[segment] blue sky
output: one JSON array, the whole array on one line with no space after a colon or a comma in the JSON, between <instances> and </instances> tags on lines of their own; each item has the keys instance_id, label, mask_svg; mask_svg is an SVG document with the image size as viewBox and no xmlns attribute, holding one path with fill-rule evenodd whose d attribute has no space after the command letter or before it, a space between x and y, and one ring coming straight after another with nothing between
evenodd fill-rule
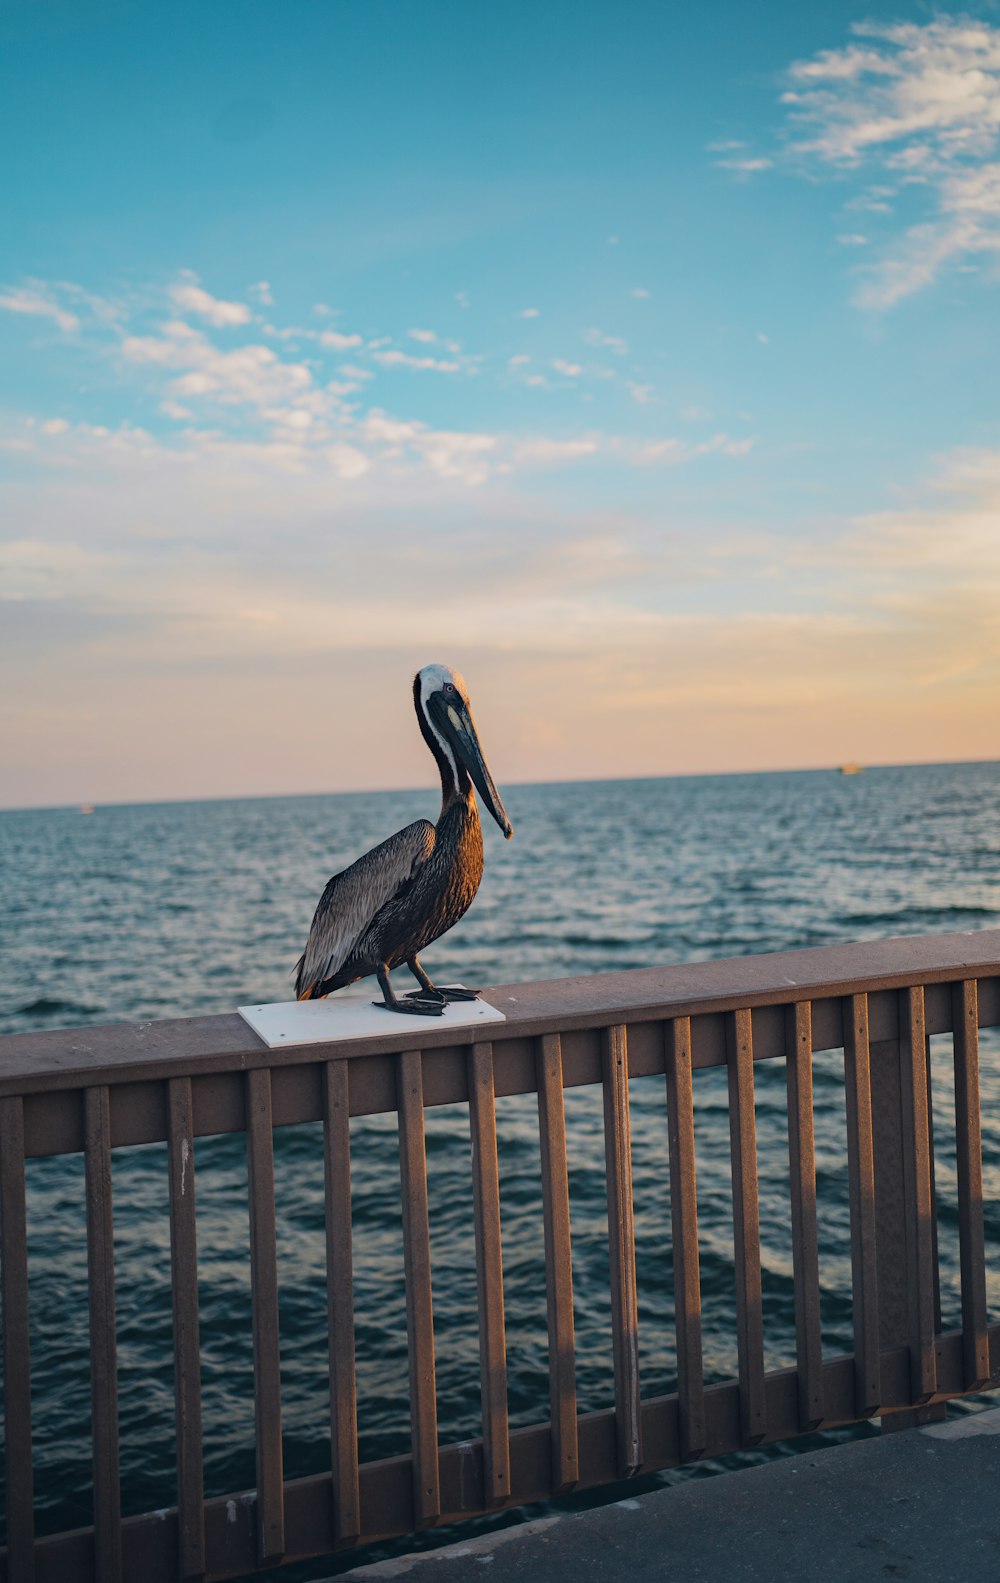
<instances>
[{"instance_id":1,"label":"blue sky","mask_svg":"<svg viewBox=\"0 0 1000 1583\"><path fill-rule=\"evenodd\" d=\"M491 727L499 772L521 779L994 754L999 751L997 301L1000 236L1000 11L867 6L458 5L385 3L14 4L0 21L4 231L0 241L0 582L7 675L17 678L1 718L11 750L0 801L16 803L412 783L426 773L406 715L408 671L433 657L461 666Z\"/></svg>"}]
</instances>

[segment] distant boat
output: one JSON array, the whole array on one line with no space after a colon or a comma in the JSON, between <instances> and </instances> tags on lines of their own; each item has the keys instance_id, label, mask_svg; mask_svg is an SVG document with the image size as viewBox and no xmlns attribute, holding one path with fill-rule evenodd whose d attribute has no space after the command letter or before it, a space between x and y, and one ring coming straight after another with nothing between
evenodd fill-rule
<instances>
[{"instance_id":1,"label":"distant boat","mask_svg":"<svg viewBox=\"0 0 1000 1583\"><path fill-rule=\"evenodd\" d=\"M87 804L80 805L80 814L92 814L94 811L93 805Z\"/></svg>"},{"instance_id":2,"label":"distant boat","mask_svg":"<svg viewBox=\"0 0 1000 1583\"><path fill-rule=\"evenodd\" d=\"M842 775L856 775L862 773L864 766L855 762L850 762L839 766L839 773Z\"/></svg>"}]
</instances>

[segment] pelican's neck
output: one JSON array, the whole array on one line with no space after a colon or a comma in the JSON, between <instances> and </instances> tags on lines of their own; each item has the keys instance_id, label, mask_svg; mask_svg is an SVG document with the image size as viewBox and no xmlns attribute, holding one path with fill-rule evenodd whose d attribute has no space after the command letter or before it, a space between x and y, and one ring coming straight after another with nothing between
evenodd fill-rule
<instances>
[{"instance_id":1,"label":"pelican's neck","mask_svg":"<svg viewBox=\"0 0 1000 1583\"><path fill-rule=\"evenodd\" d=\"M438 766L442 789L441 818L458 801L474 804L474 791L470 777L464 765L457 758L450 744L446 742L429 718L420 690L420 678L418 674L414 682L414 704L421 732Z\"/></svg>"},{"instance_id":2,"label":"pelican's neck","mask_svg":"<svg viewBox=\"0 0 1000 1583\"><path fill-rule=\"evenodd\" d=\"M459 762L456 767L453 759L447 752L433 749L441 777L442 793L441 818L458 803L465 803L475 809L475 794L471 780L464 766Z\"/></svg>"}]
</instances>

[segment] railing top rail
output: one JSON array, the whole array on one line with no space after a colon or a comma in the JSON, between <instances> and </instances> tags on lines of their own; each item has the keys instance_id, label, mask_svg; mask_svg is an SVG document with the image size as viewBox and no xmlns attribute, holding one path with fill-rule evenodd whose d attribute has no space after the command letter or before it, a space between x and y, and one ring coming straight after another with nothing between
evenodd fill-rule
<instances>
[{"instance_id":1,"label":"railing top rail","mask_svg":"<svg viewBox=\"0 0 1000 1583\"><path fill-rule=\"evenodd\" d=\"M485 988L483 996L505 1013L504 1024L489 1024L486 1036L494 1042L535 1036L557 1028L562 1031L774 1005L970 978L1000 977L1000 929L890 939ZM469 1044L468 1028L442 1028L401 1019L400 1031L379 1039L302 1046L280 1051L269 1049L236 1013L183 1019L97 1025L0 1037L0 1095L174 1077L209 1069L218 1072L309 1063L332 1056L351 1057Z\"/></svg>"}]
</instances>

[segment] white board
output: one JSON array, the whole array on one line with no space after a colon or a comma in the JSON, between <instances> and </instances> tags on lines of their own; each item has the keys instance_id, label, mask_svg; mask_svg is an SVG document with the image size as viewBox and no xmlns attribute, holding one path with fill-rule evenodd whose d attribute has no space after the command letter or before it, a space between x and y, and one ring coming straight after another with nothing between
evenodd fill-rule
<instances>
[{"instance_id":1,"label":"white board","mask_svg":"<svg viewBox=\"0 0 1000 1583\"><path fill-rule=\"evenodd\" d=\"M457 1028L506 1021L504 1014L483 1000L447 1002L441 1017L410 1016L392 1012L363 999L297 1001L238 1007L240 1015L270 1048L400 1035L406 1028Z\"/></svg>"}]
</instances>

